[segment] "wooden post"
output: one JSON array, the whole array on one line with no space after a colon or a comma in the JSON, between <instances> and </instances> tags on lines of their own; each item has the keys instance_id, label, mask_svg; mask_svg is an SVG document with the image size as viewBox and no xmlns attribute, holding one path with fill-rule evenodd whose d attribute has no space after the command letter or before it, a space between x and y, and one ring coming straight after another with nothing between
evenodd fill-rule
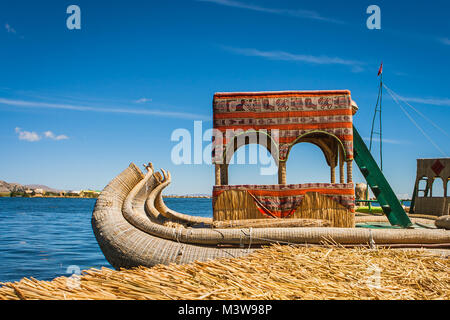
<instances>
[{"instance_id":1,"label":"wooden post","mask_svg":"<svg viewBox=\"0 0 450 320\"><path fill-rule=\"evenodd\" d=\"M424 192L423 197L428 197L430 188L430 180L427 176L426 179L427 177L426 182L425 191L422 192Z\"/></svg>"},{"instance_id":2,"label":"wooden post","mask_svg":"<svg viewBox=\"0 0 450 320\"><path fill-rule=\"evenodd\" d=\"M352 177L352 160L349 160L345 163L347 163L347 183L351 183L353 182Z\"/></svg>"},{"instance_id":3,"label":"wooden post","mask_svg":"<svg viewBox=\"0 0 450 320\"><path fill-rule=\"evenodd\" d=\"M219 164L215 164L215 185L220 186L221 184L221 165Z\"/></svg>"},{"instance_id":4,"label":"wooden post","mask_svg":"<svg viewBox=\"0 0 450 320\"><path fill-rule=\"evenodd\" d=\"M287 184L286 179L286 161L279 161L278 168L278 184Z\"/></svg>"},{"instance_id":5,"label":"wooden post","mask_svg":"<svg viewBox=\"0 0 450 320\"><path fill-rule=\"evenodd\" d=\"M443 180L444 190L444 192L443 196L446 197L447 197L448 192L447 185L448 187L448 183L449 182L445 183L444 179L442 179L442 177L440 178Z\"/></svg>"},{"instance_id":6,"label":"wooden post","mask_svg":"<svg viewBox=\"0 0 450 320\"><path fill-rule=\"evenodd\" d=\"M226 164L222 164L221 167L220 171L221 181L221 185L228 185L228 165Z\"/></svg>"},{"instance_id":7,"label":"wooden post","mask_svg":"<svg viewBox=\"0 0 450 320\"><path fill-rule=\"evenodd\" d=\"M429 197L430 197L434 196L432 194L434 193L432 193L434 181L435 179L433 178L431 179L427 179L430 181L429 192Z\"/></svg>"},{"instance_id":8,"label":"wooden post","mask_svg":"<svg viewBox=\"0 0 450 320\"><path fill-rule=\"evenodd\" d=\"M344 155L341 147L339 147L339 160L338 158L339 164L339 174L340 182L341 184L345 183L344 168Z\"/></svg>"}]
</instances>

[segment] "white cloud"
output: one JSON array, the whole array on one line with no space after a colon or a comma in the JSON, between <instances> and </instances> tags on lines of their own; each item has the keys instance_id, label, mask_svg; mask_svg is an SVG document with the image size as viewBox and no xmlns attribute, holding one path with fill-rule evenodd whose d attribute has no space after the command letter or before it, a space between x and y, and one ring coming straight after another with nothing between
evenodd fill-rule
<instances>
[{"instance_id":1,"label":"white cloud","mask_svg":"<svg viewBox=\"0 0 450 320\"><path fill-rule=\"evenodd\" d=\"M5 25L5 27L8 33L12 33L15 34L17 33L15 29L11 27L7 22Z\"/></svg>"},{"instance_id":2,"label":"white cloud","mask_svg":"<svg viewBox=\"0 0 450 320\"><path fill-rule=\"evenodd\" d=\"M299 18L303 18L316 20L329 22L343 24L344 22L342 21L326 17L323 16L317 12L309 10L297 9L287 9L269 8L237 1L229 0L198 0L196 1L214 3L220 5L237 8L246 9L261 12L290 16Z\"/></svg>"},{"instance_id":3,"label":"white cloud","mask_svg":"<svg viewBox=\"0 0 450 320\"><path fill-rule=\"evenodd\" d=\"M51 103L31 101L16 100L10 99L0 98L0 104L19 107L32 108L41 108L58 109L78 111L98 112L109 113L129 114L142 115L156 116L178 118L185 119L204 120L206 121L211 119L204 115L195 114L191 113L183 112L155 110L138 109L116 108L98 108L86 106L67 104Z\"/></svg>"},{"instance_id":4,"label":"white cloud","mask_svg":"<svg viewBox=\"0 0 450 320\"><path fill-rule=\"evenodd\" d=\"M33 132L25 131L18 127L16 127L14 131L18 134L19 140L23 140L31 142L35 142L41 140L41 137L35 132Z\"/></svg>"},{"instance_id":5,"label":"white cloud","mask_svg":"<svg viewBox=\"0 0 450 320\"><path fill-rule=\"evenodd\" d=\"M393 74L397 76L408 76L408 73L403 72L399 71L394 71Z\"/></svg>"},{"instance_id":6,"label":"white cloud","mask_svg":"<svg viewBox=\"0 0 450 320\"><path fill-rule=\"evenodd\" d=\"M34 142L42 140L42 136L37 133L33 131L27 131L23 130L19 127L15 127L15 131L18 135L19 140L24 140L30 142ZM59 141L60 140L64 140L68 139L68 136L64 135L56 135L51 131L47 131L43 133L43 137L48 139Z\"/></svg>"},{"instance_id":7,"label":"white cloud","mask_svg":"<svg viewBox=\"0 0 450 320\"><path fill-rule=\"evenodd\" d=\"M448 98L425 98L409 97L405 97L401 96L402 99L409 102L412 102L424 104L442 106L450 106L450 99Z\"/></svg>"},{"instance_id":8,"label":"white cloud","mask_svg":"<svg viewBox=\"0 0 450 320\"><path fill-rule=\"evenodd\" d=\"M57 135L57 136L51 131L48 131L44 132L44 134L45 137L50 139L59 141L60 140L64 140L68 139L68 136L64 135Z\"/></svg>"},{"instance_id":9,"label":"white cloud","mask_svg":"<svg viewBox=\"0 0 450 320\"><path fill-rule=\"evenodd\" d=\"M256 49L250 48L239 48L223 46L221 47L224 49L237 54L248 56L254 56L274 60L291 61L295 61L308 63L313 64L328 65L333 64L350 66L354 72L359 72L364 71L362 67L363 63L359 61L343 59L338 57L330 57L322 55L320 56L297 54L281 51L264 51Z\"/></svg>"},{"instance_id":10,"label":"white cloud","mask_svg":"<svg viewBox=\"0 0 450 320\"><path fill-rule=\"evenodd\" d=\"M442 43L446 45L450 45L450 39L448 38L439 38L438 40Z\"/></svg>"},{"instance_id":11,"label":"white cloud","mask_svg":"<svg viewBox=\"0 0 450 320\"><path fill-rule=\"evenodd\" d=\"M5 27L6 31L9 33L11 33L17 36L21 39L24 39L24 36L17 34L17 32L12 26L7 23L6 22Z\"/></svg>"},{"instance_id":12,"label":"white cloud","mask_svg":"<svg viewBox=\"0 0 450 320\"><path fill-rule=\"evenodd\" d=\"M382 141L383 143L390 144L396 144L400 145L405 144L410 144L410 142L408 141L397 140L393 139L389 139L383 138ZM372 137L372 141L374 142L378 142L380 141L379 137ZM363 140L368 141L370 141L370 137L363 137Z\"/></svg>"},{"instance_id":13,"label":"white cloud","mask_svg":"<svg viewBox=\"0 0 450 320\"><path fill-rule=\"evenodd\" d=\"M153 99L144 98L140 98L140 99L133 101L136 103L142 103L151 102L152 100Z\"/></svg>"}]
</instances>

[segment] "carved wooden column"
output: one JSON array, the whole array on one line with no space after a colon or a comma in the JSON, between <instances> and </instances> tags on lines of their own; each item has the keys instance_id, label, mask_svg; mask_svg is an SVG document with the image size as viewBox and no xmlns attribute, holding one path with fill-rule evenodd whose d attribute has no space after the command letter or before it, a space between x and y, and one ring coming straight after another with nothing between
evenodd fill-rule
<instances>
[{"instance_id":1,"label":"carved wooden column","mask_svg":"<svg viewBox=\"0 0 450 320\"><path fill-rule=\"evenodd\" d=\"M228 185L228 165L226 164L222 164L220 170L221 181L221 185Z\"/></svg>"},{"instance_id":2,"label":"carved wooden column","mask_svg":"<svg viewBox=\"0 0 450 320\"><path fill-rule=\"evenodd\" d=\"M442 196L447 197L448 195L448 191L447 186L448 188L448 182L446 182L443 178L442 181L443 179L444 189L444 195Z\"/></svg>"},{"instance_id":3,"label":"carved wooden column","mask_svg":"<svg viewBox=\"0 0 450 320\"><path fill-rule=\"evenodd\" d=\"M220 186L221 184L221 165L219 164L215 164L215 185Z\"/></svg>"},{"instance_id":4,"label":"carved wooden column","mask_svg":"<svg viewBox=\"0 0 450 320\"><path fill-rule=\"evenodd\" d=\"M429 197L432 197L433 195L433 188L434 180L436 179L432 178L430 179L428 179L429 183Z\"/></svg>"},{"instance_id":5,"label":"carved wooden column","mask_svg":"<svg viewBox=\"0 0 450 320\"><path fill-rule=\"evenodd\" d=\"M341 184L345 183L344 167L344 163L345 161L343 151L341 147L339 147L339 160L338 158L339 164L339 174L340 182Z\"/></svg>"},{"instance_id":6,"label":"carved wooden column","mask_svg":"<svg viewBox=\"0 0 450 320\"><path fill-rule=\"evenodd\" d=\"M286 161L279 161L278 168L278 184L287 184L286 180Z\"/></svg>"},{"instance_id":7,"label":"carved wooden column","mask_svg":"<svg viewBox=\"0 0 450 320\"><path fill-rule=\"evenodd\" d=\"M333 183L334 184L336 179L335 174L335 166L333 166L334 164L330 166L330 177L331 183Z\"/></svg>"},{"instance_id":8,"label":"carved wooden column","mask_svg":"<svg viewBox=\"0 0 450 320\"><path fill-rule=\"evenodd\" d=\"M351 183L353 182L352 177L352 162L354 161L350 160L349 160L345 163L347 163L347 183Z\"/></svg>"}]
</instances>

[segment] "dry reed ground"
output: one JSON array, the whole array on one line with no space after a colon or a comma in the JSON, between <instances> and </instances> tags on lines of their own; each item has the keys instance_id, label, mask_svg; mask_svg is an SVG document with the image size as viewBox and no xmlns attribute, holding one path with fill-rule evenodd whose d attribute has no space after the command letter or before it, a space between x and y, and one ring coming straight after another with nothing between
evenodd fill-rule
<instances>
[{"instance_id":1,"label":"dry reed ground","mask_svg":"<svg viewBox=\"0 0 450 320\"><path fill-rule=\"evenodd\" d=\"M41 281L25 278L18 282L0 284L0 299L390 299L450 299L449 255L430 254L428 250L399 250L387 249L343 248L335 245L326 247L298 247L274 245L240 258L230 258L184 265L159 265L152 268L139 267L135 269L116 271L106 268L85 270L79 281L65 277L60 277L50 281Z\"/></svg>"}]
</instances>

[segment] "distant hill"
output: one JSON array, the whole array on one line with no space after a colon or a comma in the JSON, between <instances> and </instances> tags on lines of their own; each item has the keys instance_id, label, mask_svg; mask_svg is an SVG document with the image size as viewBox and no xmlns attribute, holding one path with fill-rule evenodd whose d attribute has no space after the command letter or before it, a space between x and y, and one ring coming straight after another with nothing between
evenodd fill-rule
<instances>
[{"instance_id":1,"label":"distant hill","mask_svg":"<svg viewBox=\"0 0 450 320\"><path fill-rule=\"evenodd\" d=\"M5 181L0 180L0 193L19 192L25 192L25 190L29 189L33 190L37 189L41 189L48 192L60 192L61 190L54 189L44 185L33 184L27 185L22 185L18 183L9 183Z\"/></svg>"},{"instance_id":2,"label":"distant hill","mask_svg":"<svg viewBox=\"0 0 450 320\"><path fill-rule=\"evenodd\" d=\"M17 183L9 183L5 181L0 180L0 193L8 193L15 192L22 193L28 189L32 190L41 189L46 192L59 193L65 190L60 190L49 187L45 185L35 184L24 185ZM195 194L173 195L164 195L164 197L183 198L209 198L212 196L209 194L202 194Z\"/></svg>"},{"instance_id":3,"label":"distant hill","mask_svg":"<svg viewBox=\"0 0 450 320\"><path fill-rule=\"evenodd\" d=\"M24 190L27 189L23 186L17 183L8 183L4 181L0 180L0 193L19 192L24 192Z\"/></svg>"}]
</instances>

